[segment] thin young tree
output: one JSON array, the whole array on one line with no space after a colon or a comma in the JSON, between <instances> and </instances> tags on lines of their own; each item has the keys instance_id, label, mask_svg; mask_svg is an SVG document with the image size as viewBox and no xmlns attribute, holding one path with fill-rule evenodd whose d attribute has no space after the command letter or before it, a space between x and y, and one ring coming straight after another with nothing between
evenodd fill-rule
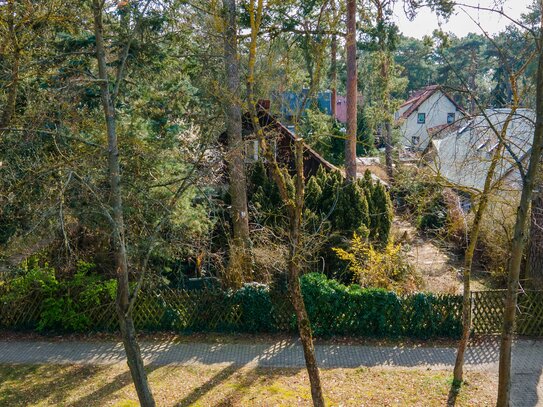
<instances>
[{"instance_id":1,"label":"thin young tree","mask_svg":"<svg viewBox=\"0 0 543 407\"><path fill-rule=\"evenodd\" d=\"M525 61L521 61L520 67L516 69L509 63L504 50L493 40L479 24L479 27L496 49L500 62L507 71L509 79L509 85L512 95L510 109L500 128L497 128L491 119L486 113L483 104L473 92L470 97L475 107L480 110L485 122L496 137L498 142L492 154L490 162L485 178L483 189L477 197L478 201L475 211L474 219L469 232L468 243L464 255L463 280L462 323L462 335L459 341L453 374L454 386L459 387L463 380L463 372L464 360L471 330L471 277L473 270L473 260L478 241L482 223L491 196L499 187L499 180L495 181L496 171L500 163L504 161L504 152L511 142L508 138L508 129L516 115L522 99L522 95L518 85L518 78L523 74L533 58L533 54L529 55ZM460 72L454 71L466 88L471 89L469 80L465 79ZM454 68L449 64L452 70Z\"/></svg>"},{"instance_id":2,"label":"thin young tree","mask_svg":"<svg viewBox=\"0 0 543 407\"><path fill-rule=\"evenodd\" d=\"M379 69L381 78L380 82L381 86L381 99L384 116L384 136L386 169L389 179L393 180L394 171L393 168L393 150L392 129L390 85L391 79L390 71L392 63L391 46L390 42L395 42L390 38L396 35L395 30L395 26L389 24L385 17L386 9L394 3L390 0L372 0L377 11L376 16L377 37L378 49Z\"/></svg>"},{"instance_id":3,"label":"thin young tree","mask_svg":"<svg viewBox=\"0 0 543 407\"><path fill-rule=\"evenodd\" d=\"M310 381L311 393L314 406L319 407L324 406L324 399L321 381L314 348L311 326L301 291L300 278L302 268L301 237L305 185L303 157L304 147L303 139L297 137L295 141L295 165L296 173L294 198L290 197L285 173L281 169L278 164L275 155L269 146L259 120L257 103L255 99L255 68L257 53L257 40L262 21L263 11L263 0L251 0L248 7L251 31L251 37L249 49L248 76L248 102L254 130L274 181L278 187L281 198L287 210L289 225L289 252L287 260L289 294L296 314L298 329L303 348L305 361Z\"/></svg>"},{"instance_id":4,"label":"thin young tree","mask_svg":"<svg viewBox=\"0 0 543 407\"><path fill-rule=\"evenodd\" d=\"M111 204L112 212L110 218L113 240L113 251L117 283L116 308L124 347L130 371L138 396L141 405L145 407L155 407L155 401L149 384L136 334L132 313L127 254L121 185L120 158L116 125L116 119L114 95L110 89L110 84L107 65L106 47L104 41L103 10L103 3L99 0L93 0L92 4L96 53L101 99L107 135L107 171L110 187Z\"/></svg>"},{"instance_id":5,"label":"thin young tree","mask_svg":"<svg viewBox=\"0 0 543 407\"><path fill-rule=\"evenodd\" d=\"M534 133L527 170L522 172L522 190L516 217L511 249L503 324L500 346L498 393L497 407L507 407L510 403L511 369L511 355L518 296L520 270L525 248L526 228L529 217L529 212L532 195L538 176L543 147L543 46L541 34L537 34L537 61L538 59L536 86L536 119ZM543 14L540 18L539 33L543 28ZM543 1L539 1L540 11L543 7ZM518 163L519 167L522 168L522 163Z\"/></svg>"}]
</instances>

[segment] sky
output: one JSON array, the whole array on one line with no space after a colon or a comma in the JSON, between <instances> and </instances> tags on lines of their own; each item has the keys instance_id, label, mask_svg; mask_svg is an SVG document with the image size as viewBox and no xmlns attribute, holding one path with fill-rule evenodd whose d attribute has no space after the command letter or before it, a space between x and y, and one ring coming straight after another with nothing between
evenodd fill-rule
<instances>
[{"instance_id":1,"label":"sky","mask_svg":"<svg viewBox=\"0 0 543 407\"><path fill-rule=\"evenodd\" d=\"M471 32L482 33L480 28L477 25L466 13L467 11L489 34L495 34L503 30L511 22L506 18L496 13L465 8L465 12L456 7L455 15L451 16L448 22L442 21L442 29L446 32L452 32L461 38ZM394 14L395 21L404 35L417 38L421 38L425 35L431 35L434 30L439 28L438 19L429 9L420 10L417 16L413 21L409 21L406 16L401 5L397 5ZM528 9L528 5L533 3L533 0L505 0L503 3L503 11L514 19L519 18L522 13L526 13ZM496 0L460 0L458 1L471 6L492 7Z\"/></svg>"}]
</instances>

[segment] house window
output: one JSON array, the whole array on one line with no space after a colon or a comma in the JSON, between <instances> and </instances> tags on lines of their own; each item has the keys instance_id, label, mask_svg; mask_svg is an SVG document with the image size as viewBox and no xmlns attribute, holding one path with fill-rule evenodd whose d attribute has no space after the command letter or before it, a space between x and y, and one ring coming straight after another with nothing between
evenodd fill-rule
<instances>
[{"instance_id":1,"label":"house window","mask_svg":"<svg viewBox=\"0 0 543 407\"><path fill-rule=\"evenodd\" d=\"M426 114L424 113L418 113L417 118L417 123L420 124L424 124L426 120Z\"/></svg>"},{"instance_id":2,"label":"house window","mask_svg":"<svg viewBox=\"0 0 543 407\"><path fill-rule=\"evenodd\" d=\"M447 124L451 124L454 123L455 119L455 113L448 113L447 116Z\"/></svg>"},{"instance_id":3,"label":"house window","mask_svg":"<svg viewBox=\"0 0 543 407\"><path fill-rule=\"evenodd\" d=\"M420 137L418 136L412 136L412 143L414 146L418 146L418 145L420 141Z\"/></svg>"},{"instance_id":4,"label":"house window","mask_svg":"<svg viewBox=\"0 0 543 407\"><path fill-rule=\"evenodd\" d=\"M245 143L245 158L246 162L255 162L258 160L259 154L259 145L258 140L247 140Z\"/></svg>"}]
</instances>

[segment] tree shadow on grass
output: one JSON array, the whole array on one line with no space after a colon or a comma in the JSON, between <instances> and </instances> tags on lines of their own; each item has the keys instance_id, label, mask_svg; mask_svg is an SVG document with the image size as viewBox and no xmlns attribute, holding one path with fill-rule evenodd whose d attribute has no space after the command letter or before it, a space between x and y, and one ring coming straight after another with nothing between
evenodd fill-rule
<instances>
[{"instance_id":1,"label":"tree shadow on grass","mask_svg":"<svg viewBox=\"0 0 543 407\"><path fill-rule=\"evenodd\" d=\"M293 376L301 369L297 368L281 369L260 368L256 368L247 372L238 383L234 386L234 390L217 402L216 406L227 407L234 406L239 404L240 400L254 385L260 378L264 378L267 382L272 383L279 377ZM255 397L264 395L255 393ZM261 399L256 401L264 401ZM261 391L264 389L258 389Z\"/></svg>"},{"instance_id":2,"label":"tree shadow on grass","mask_svg":"<svg viewBox=\"0 0 543 407\"><path fill-rule=\"evenodd\" d=\"M5 406L28 405L32 405L47 401L54 404L61 404L67 392L79 386L83 378L92 376L100 372L104 367L76 365L78 366L54 365L18 365L16 366L4 365L0 373L0 405Z\"/></svg>"},{"instance_id":3,"label":"tree shadow on grass","mask_svg":"<svg viewBox=\"0 0 543 407\"><path fill-rule=\"evenodd\" d=\"M219 406L231 406L236 404L247 392L259 378L264 377L269 381L273 381L277 377L291 376L296 374L300 369L255 368L247 371L236 378L226 387L233 390L227 393L219 400L214 400L212 404ZM243 366L230 365L216 374L206 382L193 390L186 396L176 404L176 407L186 407L192 405L214 389L226 385L229 380L239 372L240 372Z\"/></svg>"},{"instance_id":4,"label":"tree shadow on grass","mask_svg":"<svg viewBox=\"0 0 543 407\"><path fill-rule=\"evenodd\" d=\"M94 405L99 406L104 405L106 400L115 392L120 390L125 387L131 385L133 386L132 378L129 370L128 370L119 374L113 378L105 385L71 403L70 405L76 407L85 407ZM149 365L145 367L148 376L153 371L160 367L157 365Z\"/></svg>"},{"instance_id":5,"label":"tree shadow on grass","mask_svg":"<svg viewBox=\"0 0 543 407\"><path fill-rule=\"evenodd\" d=\"M176 404L176 407L181 407L190 406L207 393L211 391L215 387L219 386L229 379L235 372L239 370L241 366L231 365L219 371L219 372L204 383L193 390L186 396Z\"/></svg>"}]
</instances>

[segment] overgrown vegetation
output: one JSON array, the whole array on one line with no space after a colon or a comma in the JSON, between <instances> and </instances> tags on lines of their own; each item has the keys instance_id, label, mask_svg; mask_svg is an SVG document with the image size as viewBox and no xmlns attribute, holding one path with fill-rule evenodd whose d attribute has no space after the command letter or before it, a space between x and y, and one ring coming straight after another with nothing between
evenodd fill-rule
<instances>
[{"instance_id":1,"label":"overgrown vegetation","mask_svg":"<svg viewBox=\"0 0 543 407\"><path fill-rule=\"evenodd\" d=\"M389 338L396 337L422 338L443 337L456 338L460 331L459 296L439 296L429 293L405 295L377 288L364 288L357 284L344 285L319 273L308 273L301 278L302 291L314 333L320 336L340 335ZM216 289L185 292L181 296L165 287L142 293L137 308L142 310L135 324L140 328L155 331L165 330L210 332L217 331L252 332L268 332L295 331L296 323L292 307L287 300L286 285L280 280L271 286L257 283L248 283L237 291ZM87 332L114 328L114 302L115 280L106 280L88 271L89 264L81 264L81 270L71 279L58 281L50 268L32 267L1 288L0 301L5 304L0 314L0 328L36 328L45 332ZM13 316L29 322L22 327ZM34 318L20 318L32 314L39 310ZM178 304L181 297L185 303L184 307ZM30 309L17 309L22 306Z\"/></svg>"}]
</instances>

